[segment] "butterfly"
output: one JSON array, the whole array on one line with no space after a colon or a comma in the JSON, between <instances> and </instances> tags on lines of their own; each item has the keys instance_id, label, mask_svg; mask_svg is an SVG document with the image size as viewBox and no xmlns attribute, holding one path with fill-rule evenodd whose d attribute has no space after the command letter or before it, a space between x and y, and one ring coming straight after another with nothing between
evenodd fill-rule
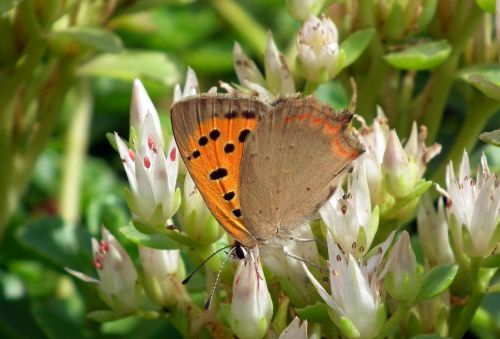
<instances>
[{"instance_id":1,"label":"butterfly","mask_svg":"<svg viewBox=\"0 0 500 339\"><path fill-rule=\"evenodd\" d=\"M352 161L365 151L349 125L353 115L347 112L336 113L328 105L321 103L311 96L303 98L295 96L279 98L272 102L266 103L255 98L221 94L203 94L189 97L175 103L170 110L175 141L188 170L212 214L229 234L243 247L253 248L259 244L290 237L296 228L311 220L341 182Z\"/></svg>"}]
</instances>

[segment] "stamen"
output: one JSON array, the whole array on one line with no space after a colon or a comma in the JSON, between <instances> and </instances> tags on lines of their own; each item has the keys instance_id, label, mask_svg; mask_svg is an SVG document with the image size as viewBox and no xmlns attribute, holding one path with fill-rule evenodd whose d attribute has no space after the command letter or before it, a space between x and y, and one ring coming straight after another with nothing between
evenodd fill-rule
<instances>
[{"instance_id":1,"label":"stamen","mask_svg":"<svg viewBox=\"0 0 500 339\"><path fill-rule=\"evenodd\" d=\"M94 257L93 263L94 267L98 270L102 270L103 268L103 266L101 258L98 255L95 259Z\"/></svg>"},{"instance_id":2,"label":"stamen","mask_svg":"<svg viewBox=\"0 0 500 339\"><path fill-rule=\"evenodd\" d=\"M148 145L149 149L153 151L155 153L157 153L156 144L153 137L152 136L148 136Z\"/></svg>"},{"instance_id":3,"label":"stamen","mask_svg":"<svg viewBox=\"0 0 500 339\"><path fill-rule=\"evenodd\" d=\"M170 152L170 159L171 161L175 161L176 159L176 149L174 146Z\"/></svg>"},{"instance_id":4,"label":"stamen","mask_svg":"<svg viewBox=\"0 0 500 339\"><path fill-rule=\"evenodd\" d=\"M145 156L144 159L144 166L148 169L150 168L151 164L151 162L148 156Z\"/></svg>"},{"instance_id":5,"label":"stamen","mask_svg":"<svg viewBox=\"0 0 500 339\"><path fill-rule=\"evenodd\" d=\"M100 241L100 247L99 249L102 254L108 253L109 251L109 247L110 249L109 243L103 239L103 240Z\"/></svg>"},{"instance_id":6,"label":"stamen","mask_svg":"<svg viewBox=\"0 0 500 339\"><path fill-rule=\"evenodd\" d=\"M135 159L135 152L131 149L129 149L128 152L129 156L133 162Z\"/></svg>"}]
</instances>

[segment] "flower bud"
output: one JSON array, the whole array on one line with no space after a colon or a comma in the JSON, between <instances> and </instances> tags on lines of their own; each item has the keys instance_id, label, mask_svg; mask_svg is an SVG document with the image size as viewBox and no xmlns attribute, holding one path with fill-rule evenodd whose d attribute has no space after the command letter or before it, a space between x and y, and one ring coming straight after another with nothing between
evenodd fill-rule
<instances>
[{"instance_id":1,"label":"flower bud","mask_svg":"<svg viewBox=\"0 0 500 339\"><path fill-rule=\"evenodd\" d=\"M382 166L386 185L387 185L387 190L393 195L397 197L403 197L410 193L417 181L417 168L414 161L410 162L405 152L395 131L394 130L390 132L386 150L385 149L384 158Z\"/></svg>"},{"instance_id":2,"label":"flower bud","mask_svg":"<svg viewBox=\"0 0 500 339\"><path fill-rule=\"evenodd\" d=\"M417 265L415 254L411 246L408 232L404 231L394 245L390 253L382 276L385 276L385 285L389 294L397 300L410 302L415 298L420 289L422 281L422 271Z\"/></svg>"},{"instance_id":3,"label":"flower bud","mask_svg":"<svg viewBox=\"0 0 500 339\"><path fill-rule=\"evenodd\" d=\"M262 269L259 257L258 248L252 250L245 255L245 259L240 261L235 276L233 284L233 295L231 303L231 317L230 322L232 330L239 338L243 339L262 338L267 332L272 318L273 310L273 304L271 298Z\"/></svg>"},{"instance_id":4,"label":"flower bud","mask_svg":"<svg viewBox=\"0 0 500 339\"><path fill-rule=\"evenodd\" d=\"M186 293L182 281L185 277L185 269L180 254L180 250L160 250L139 246L139 253L144 275L143 279L145 289L150 299L156 304L165 307L170 307L175 305L182 296Z\"/></svg>"},{"instance_id":5,"label":"flower bud","mask_svg":"<svg viewBox=\"0 0 500 339\"><path fill-rule=\"evenodd\" d=\"M82 280L87 282L91 282L97 284L99 294L103 301L118 314L130 314L138 308L142 300L142 294L138 279L137 272L128 254L116 239L104 226L102 229L102 239L100 242L94 238L92 240L93 258L93 262L98 274L99 279L97 280L82 273L67 269L67 271Z\"/></svg>"},{"instance_id":6,"label":"flower bud","mask_svg":"<svg viewBox=\"0 0 500 339\"><path fill-rule=\"evenodd\" d=\"M201 195L195 185L189 173L187 173L185 178L183 194L183 198L182 213L181 217L183 222L184 230L189 237L196 242L202 245L209 245L215 242L222 236L223 232L217 221L213 216L206 205Z\"/></svg>"},{"instance_id":7,"label":"flower bud","mask_svg":"<svg viewBox=\"0 0 500 339\"><path fill-rule=\"evenodd\" d=\"M304 307L308 305L313 304L317 301L317 294L311 287L306 275L301 268L300 261L288 255L302 258L311 263L319 264L319 256L315 242L297 241L291 241L281 248L276 246L263 246L261 249L262 257L265 267L269 269L275 276L279 282L281 287L290 300L291 304L296 307ZM310 227L304 227L296 236L303 239L311 239L314 237L311 231Z\"/></svg>"},{"instance_id":8,"label":"flower bud","mask_svg":"<svg viewBox=\"0 0 500 339\"><path fill-rule=\"evenodd\" d=\"M324 16L321 19L311 15L299 31L297 42L298 55L297 58L297 65L306 79L314 83L323 83L336 76L339 71L343 59L342 54L339 49L337 28L333 22L328 18Z\"/></svg>"},{"instance_id":9,"label":"flower bud","mask_svg":"<svg viewBox=\"0 0 500 339\"><path fill-rule=\"evenodd\" d=\"M426 193L422 198L418 210L417 219L418 233L423 252L431 267L436 266L454 263L454 255L450 245L448 233L448 225L445 214L442 199L438 199L438 207L437 211L434 209L431 198Z\"/></svg>"},{"instance_id":10,"label":"flower bud","mask_svg":"<svg viewBox=\"0 0 500 339\"><path fill-rule=\"evenodd\" d=\"M305 21L312 15L317 15L320 11L324 3L324 0L286 0L286 6L289 13L293 18L301 21Z\"/></svg>"}]
</instances>

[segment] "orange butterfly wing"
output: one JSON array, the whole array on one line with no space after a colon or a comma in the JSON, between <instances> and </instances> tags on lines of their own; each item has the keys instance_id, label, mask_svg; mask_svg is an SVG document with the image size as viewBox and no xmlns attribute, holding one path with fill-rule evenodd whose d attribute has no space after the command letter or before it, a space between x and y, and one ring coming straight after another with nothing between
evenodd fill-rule
<instances>
[{"instance_id":1,"label":"orange butterfly wing","mask_svg":"<svg viewBox=\"0 0 500 339\"><path fill-rule=\"evenodd\" d=\"M242 222L239 190L240 172L240 164L242 157L244 144L249 135L255 129L260 118L267 112L268 108L264 103L249 98L231 97L224 95L199 95L179 101L172 106L171 115L174 136L181 155L188 170L212 214L231 236L245 246L252 247L258 243Z\"/></svg>"}]
</instances>

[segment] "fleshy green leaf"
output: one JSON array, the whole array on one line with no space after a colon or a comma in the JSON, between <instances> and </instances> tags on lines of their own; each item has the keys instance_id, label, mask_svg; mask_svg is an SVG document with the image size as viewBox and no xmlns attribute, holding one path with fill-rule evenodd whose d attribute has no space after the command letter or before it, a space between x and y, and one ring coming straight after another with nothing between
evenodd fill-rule
<instances>
[{"instance_id":1,"label":"fleshy green leaf","mask_svg":"<svg viewBox=\"0 0 500 339\"><path fill-rule=\"evenodd\" d=\"M27 248L33 251L38 255L55 264L60 267L69 267L86 273L91 267L91 254L89 249L90 237L84 228L77 228L64 224L60 218L52 217L43 217L19 228L16 235L20 242Z\"/></svg>"},{"instance_id":2,"label":"fleshy green leaf","mask_svg":"<svg viewBox=\"0 0 500 339\"><path fill-rule=\"evenodd\" d=\"M297 313L298 313L301 319L307 320L311 322L317 322L321 323L330 322L330 319L328 315L328 305L324 303L320 302L316 302L315 304L307 306L303 308L297 309Z\"/></svg>"},{"instance_id":3,"label":"fleshy green leaf","mask_svg":"<svg viewBox=\"0 0 500 339\"><path fill-rule=\"evenodd\" d=\"M108 77L127 81L131 81L136 78L149 79L160 83L166 86L170 86L177 82L180 77L178 72L172 61L164 53L144 51L128 51L120 54L109 54L101 55L95 58L83 65L78 69L78 74L84 76L97 76Z\"/></svg>"},{"instance_id":4,"label":"fleshy green leaf","mask_svg":"<svg viewBox=\"0 0 500 339\"><path fill-rule=\"evenodd\" d=\"M101 28L89 27L73 27L63 30L55 31L50 34L50 41L58 46L75 43L84 46L93 48L100 51L111 53L117 53L123 50L123 45L121 39L116 35L110 31Z\"/></svg>"},{"instance_id":5,"label":"fleshy green leaf","mask_svg":"<svg viewBox=\"0 0 500 339\"><path fill-rule=\"evenodd\" d=\"M445 289L449 287L456 275L458 270L458 265L443 265L434 268L427 272L424 277L421 288L418 295L416 299L417 303L421 301L429 299L442 293Z\"/></svg>"},{"instance_id":6,"label":"fleshy green leaf","mask_svg":"<svg viewBox=\"0 0 500 339\"><path fill-rule=\"evenodd\" d=\"M481 266L484 267L495 268L500 267L500 255L495 255L487 257L481 261Z\"/></svg>"},{"instance_id":7,"label":"fleshy green leaf","mask_svg":"<svg viewBox=\"0 0 500 339\"><path fill-rule=\"evenodd\" d=\"M490 65L486 65L476 66L470 67L465 69L460 72L460 76L464 81L468 82L474 86L486 95L500 102L500 65L496 64L492 64Z\"/></svg>"},{"instance_id":8,"label":"fleshy green leaf","mask_svg":"<svg viewBox=\"0 0 500 339\"><path fill-rule=\"evenodd\" d=\"M184 246L197 246L190 239L180 233L176 230L158 230L157 232L147 233L143 233L131 224L127 226L120 228L120 231L131 241L137 244L158 249L176 249L180 248Z\"/></svg>"},{"instance_id":9,"label":"fleshy green leaf","mask_svg":"<svg viewBox=\"0 0 500 339\"><path fill-rule=\"evenodd\" d=\"M352 34L340 44L340 49L344 51L345 55L345 58L341 66L343 68L347 67L356 61L366 48L371 40L375 31L374 29L370 28L368 29L360 30Z\"/></svg>"},{"instance_id":10,"label":"fleshy green leaf","mask_svg":"<svg viewBox=\"0 0 500 339\"><path fill-rule=\"evenodd\" d=\"M409 47L400 51L391 53L385 55L384 58L390 65L396 68L408 70L424 70L433 69L447 59L451 51L451 47L446 40L441 40L439 41L431 42Z\"/></svg>"},{"instance_id":11,"label":"fleshy green leaf","mask_svg":"<svg viewBox=\"0 0 500 339\"><path fill-rule=\"evenodd\" d=\"M482 141L498 147L500 147L500 129L498 129L490 132L486 132L482 133L479 137Z\"/></svg>"}]
</instances>

